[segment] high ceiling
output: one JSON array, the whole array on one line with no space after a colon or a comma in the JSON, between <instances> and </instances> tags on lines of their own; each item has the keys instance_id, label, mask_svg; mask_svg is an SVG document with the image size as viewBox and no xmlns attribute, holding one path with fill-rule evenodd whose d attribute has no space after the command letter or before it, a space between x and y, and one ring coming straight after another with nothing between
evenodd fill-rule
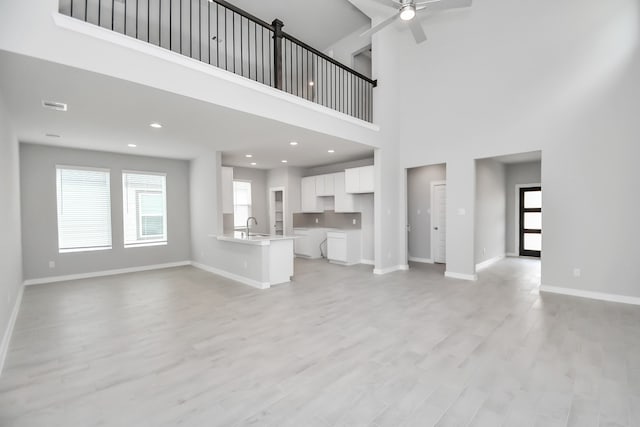
<instances>
[{"instance_id":1,"label":"high ceiling","mask_svg":"<svg viewBox=\"0 0 640 427\"><path fill-rule=\"evenodd\" d=\"M143 155L188 159L198 156L205 152L221 151L228 164L238 166L249 166L244 154L251 153L259 168L283 167L281 160L288 160L287 165L306 167L363 158L371 155L371 148L339 138L283 123L107 76L16 54L0 51L0 93L11 114L19 140L25 142ZM68 111L61 112L43 108L42 100L68 103ZM160 129L153 129L148 125L157 121L164 126ZM296 140L299 144L293 152L289 142ZM330 149L336 150L335 154L326 153ZM45 134L55 134L61 137L52 137Z\"/></svg>"},{"instance_id":2,"label":"high ceiling","mask_svg":"<svg viewBox=\"0 0 640 427\"><path fill-rule=\"evenodd\" d=\"M284 31L317 49L324 50L339 40L370 23L370 19L347 0L228 0L228 2L244 10L265 21L270 22L277 18L285 23Z\"/></svg>"}]
</instances>

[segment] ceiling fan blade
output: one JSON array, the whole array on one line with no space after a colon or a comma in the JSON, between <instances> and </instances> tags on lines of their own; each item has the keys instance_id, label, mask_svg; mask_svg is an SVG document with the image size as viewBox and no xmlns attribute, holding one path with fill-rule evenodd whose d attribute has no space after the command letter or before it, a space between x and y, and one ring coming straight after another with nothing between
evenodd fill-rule
<instances>
[{"instance_id":1,"label":"ceiling fan blade","mask_svg":"<svg viewBox=\"0 0 640 427\"><path fill-rule=\"evenodd\" d=\"M373 27L361 34L361 37L368 37L377 32L381 30L392 23L398 18L398 14L393 14L392 16L384 20L373 26Z\"/></svg>"},{"instance_id":2,"label":"ceiling fan blade","mask_svg":"<svg viewBox=\"0 0 640 427\"><path fill-rule=\"evenodd\" d=\"M373 0L379 3L381 3L387 6L398 7L399 3L399 2L392 0Z\"/></svg>"},{"instance_id":3,"label":"ceiling fan blade","mask_svg":"<svg viewBox=\"0 0 640 427\"><path fill-rule=\"evenodd\" d=\"M427 37L420 23L417 19L416 19L409 21L409 26L417 45L427 40Z\"/></svg>"}]
</instances>

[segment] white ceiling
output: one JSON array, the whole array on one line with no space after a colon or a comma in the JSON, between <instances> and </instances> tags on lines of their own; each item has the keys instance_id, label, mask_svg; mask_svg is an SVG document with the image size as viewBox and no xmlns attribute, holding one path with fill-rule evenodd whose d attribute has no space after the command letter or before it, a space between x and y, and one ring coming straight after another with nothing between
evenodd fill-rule
<instances>
[{"instance_id":1,"label":"white ceiling","mask_svg":"<svg viewBox=\"0 0 640 427\"><path fill-rule=\"evenodd\" d=\"M317 49L323 51L337 41L366 25L370 25L370 19L347 0L228 0L228 2L240 8L269 23L277 18L285 23L284 31Z\"/></svg>"},{"instance_id":2,"label":"white ceiling","mask_svg":"<svg viewBox=\"0 0 640 427\"><path fill-rule=\"evenodd\" d=\"M197 157L204 152L223 151L223 157L228 165L247 166L244 154L252 153L259 169L284 166L279 160L288 159L287 165L307 167L368 157L372 153L371 148L353 142L234 110L103 75L11 53L0 51L0 92L12 116L19 141L134 154L186 159ZM67 102L69 111L61 112L44 109L41 104L43 100ZM148 125L153 122L162 122L163 129L153 129ZM288 143L293 140L300 142L294 151ZM337 151L331 156L326 152L329 148ZM59 134L60 138L46 137L50 134ZM137 148L128 148L129 143L136 144Z\"/></svg>"}]
</instances>

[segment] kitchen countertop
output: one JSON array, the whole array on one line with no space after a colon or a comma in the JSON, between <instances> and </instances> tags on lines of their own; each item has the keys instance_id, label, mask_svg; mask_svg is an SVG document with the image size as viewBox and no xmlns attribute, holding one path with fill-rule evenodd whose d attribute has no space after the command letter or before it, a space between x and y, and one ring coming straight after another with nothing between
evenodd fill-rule
<instances>
[{"instance_id":1,"label":"kitchen countertop","mask_svg":"<svg viewBox=\"0 0 640 427\"><path fill-rule=\"evenodd\" d=\"M291 240L299 238L299 236L277 235L270 235L257 233L253 233L248 237L245 232L235 231L235 232L222 235L210 235L210 237L214 237L218 240L251 245L270 245L272 241Z\"/></svg>"}]
</instances>

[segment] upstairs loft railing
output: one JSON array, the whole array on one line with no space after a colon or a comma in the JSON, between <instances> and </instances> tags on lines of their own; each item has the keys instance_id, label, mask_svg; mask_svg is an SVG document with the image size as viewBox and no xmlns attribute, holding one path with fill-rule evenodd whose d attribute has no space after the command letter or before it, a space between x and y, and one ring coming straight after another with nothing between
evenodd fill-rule
<instances>
[{"instance_id":1,"label":"upstairs loft railing","mask_svg":"<svg viewBox=\"0 0 640 427\"><path fill-rule=\"evenodd\" d=\"M372 122L373 90L377 82L348 67L283 31L283 23L276 19L270 24L222 0L60 0L59 9L60 13L127 35L234 73L363 120Z\"/></svg>"}]
</instances>

